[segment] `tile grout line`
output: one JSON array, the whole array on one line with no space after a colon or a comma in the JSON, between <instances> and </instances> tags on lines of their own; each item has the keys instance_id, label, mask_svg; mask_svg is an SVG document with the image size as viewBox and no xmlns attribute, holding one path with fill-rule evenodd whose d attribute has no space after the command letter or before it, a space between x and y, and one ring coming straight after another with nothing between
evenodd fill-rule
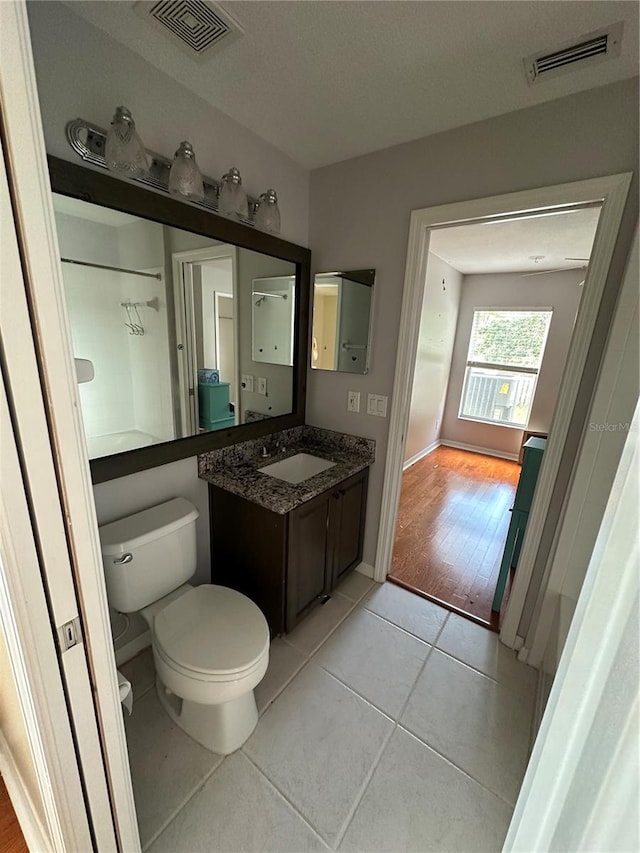
<instances>
[{"instance_id":1,"label":"tile grout line","mask_svg":"<svg viewBox=\"0 0 640 853\"><path fill-rule=\"evenodd\" d=\"M311 653L307 654L304 662L279 690L268 705L264 708L259 718L269 709L294 679L304 669L326 641L346 620L354 611L366 595L368 590L358 601L354 601L346 596L336 593L351 605L344 615ZM163 833L214 774L225 763L226 755L221 761L208 772L187 795L156 832L152 835L143 848L144 851L148 850ZM287 798L247 755L243 745L239 750L261 774L269 783L287 802L320 839L324 844L329 845ZM155 679L156 673L154 668L154 683L136 698L141 699L155 688ZM306 653L283 638L284 642L301 654Z\"/></svg>"},{"instance_id":2,"label":"tile grout line","mask_svg":"<svg viewBox=\"0 0 640 853\"><path fill-rule=\"evenodd\" d=\"M434 651L437 651L454 661L481 675L485 675L488 679L498 685L499 683L479 671L439 649L436 645L444 629L449 617L447 616L435 639L432 647L427 657L416 678L396 723L396 727L406 732L420 743L438 755L444 760L492 795L496 797L508 806L512 811L515 807L515 802L511 803L502 796L493 791L482 782L477 779L441 752L400 722L400 721L418 681L424 670L429 659Z\"/></svg>"},{"instance_id":3,"label":"tile grout line","mask_svg":"<svg viewBox=\"0 0 640 853\"><path fill-rule=\"evenodd\" d=\"M181 802L169 818L144 846L143 851L148 850L158 839L175 819L177 818L180 813L204 786L218 769L224 764L227 756L223 756L221 761L212 768L197 784L187 795ZM215 752L210 754L217 755Z\"/></svg>"},{"instance_id":4,"label":"tile grout line","mask_svg":"<svg viewBox=\"0 0 640 853\"><path fill-rule=\"evenodd\" d=\"M306 659L293 675L290 676L259 715L261 717L270 709L279 697L291 683L295 677L301 674L325 643L352 614L358 605L344 596L340 596L350 602L352 606L313 650L309 653L303 651L292 643L283 635L278 638L299 653L305 655Z\"/></svg>"},{"instance_id":5,"label":"tile grout line","mask_svg":"<svg viewBox=\"0 0 640 853\"><path fill-rule=\"evenodd\" d=\"M238 751L260 775L268 784L289 806L302 821L310 830L327 848L331 849L331 845L313 825L310 821L275 783L245 750L243 745Z\"/></svg>"},{"instance_id":6,"label":"tile grout line","mask_svg":"<svg viewBox=\"0 0 640 853\"><path fill-rule=\"evenodd\" d=\"M447 651L438 647L436 651L453 661L460 664L475 673L491 681L501 688L520 693L513 686L490 675L458 657Z\"/></svg>"},{"instance_id":7,"label":"tile grout line","mask_svg":"<svg viewBox=\"0 0 640 853\"><path fill-rule=\"evenodd\" d=\"M431 646L434 645L434 642L429 641L420 636L393 622L389 619L365 607L362 610L386 624L395 628L403 634L423 644Z\"/></svg>"},{"instance_id":8,"label":"tile grout line","mask_svg":"<svg viewBox=\"0 0 640 853\"><path fill-rule=\"evenodd\" d=\"M439 638L442 628L448 619L448 611L442 626L437 632L436 637L433 642L428 641L418 635L399 625L388 618L365 607L362 608L367 611L367 612L401 631L411 637L429 645L435 645L437 638Z\"/></svg>"},{"instance_id":9,"label":"tile grout line","mask_svg":"<svg viewBox=\"0 0 640 853\"><path fill-rule=\"evenodd\" d=\"M414 690L417 682L421 675L431 655L448 619L448 614L444 620L433 641L433 645L430 645L427 655L418 672L397 717L393 718L393 724L387 737L384 742L382 747L373 763L353 804L337 838L335 849L339 847L343 840L367 791L374 774L382 758L384 752L391 738L400 725L399 721L403 714Z\"/></svg>"},{"instance_id":10,"label":"tile grout line","mask_svg":"<svg viewBox=\"0 0 640 853\"><path fill-rule=\"evenodd\" d=\"M398 722L396 728L418 741L422 745L434 753L448 764L494 797L498 799L513 811L515 807L515 802L510 802L501 795L490 789L487 785L476 778L463 768L458 765L449 757L436 748L406 726Z\"/></svg>"},{"instance_id":11,"label":"tile grout line","mask_svg":"<svg viewBox=\"0 0 640 853\"><path fill-rule=\"evenodd\" d=\"M316 664L320 670L343 687L349 692L365 703L371 708L389 720L390 722L395 723L395 719L392 715L373 704L373 702L359 693L356 690L330 671L320 664Z\"/></svg>"},{"instance_id":12,"label":"tile grout line","mask_svg":"<svg viewBox=\"0 0 640 853\"><path fill-rule=\"evenodd\" d=\"M379 750L354 799L354 801L346 816L341 828L336 837L333 846L333 850L338 850L352 822L356 812L368 788L372 778L379 764L383 754L391 738L397 727L397 722L390 720L392 724L388 733L384 739Z\"/></svg>"},{"instance_id":13,"label":"tile grout line","mask_svg":"<svg viewBox=\"0 0 640 853\"><path fill-rule=\"evenodd\" d=\"M391 715L379 708L320 664L316 665L325 673L392 723L389 733L385 738L373 763L365 778L333 846L320 834L308 820L244 750L244 745L239 751L267 782L286 802L320 841L332 849L337 849L346 834L391 738L397 729L404 731L479 786L513 810L514 805L490 789L413 732L401 725L400 720L409 702L417 684L434 650L501 686L506 686L497 680L444 651L436 646L448 621L448 613L431 644L364 606L365 599L372 590L368 590L357 602L339 593L340 597L350 603L349 609L310 653L304 652L283 636L281 641L307 657L302 664L284 684L262 712L264 714L291 683L304 670L330 638L356 610L364 610L414 639L428 646L428 652L416 676L397 717ZM170 817L145 845L145 851L153 844L175 819L178 815L224 763L224 759L211 769L186 797ZM143 697L151 690L151 686L137 698Z\"/></svg>"}]
</instances>

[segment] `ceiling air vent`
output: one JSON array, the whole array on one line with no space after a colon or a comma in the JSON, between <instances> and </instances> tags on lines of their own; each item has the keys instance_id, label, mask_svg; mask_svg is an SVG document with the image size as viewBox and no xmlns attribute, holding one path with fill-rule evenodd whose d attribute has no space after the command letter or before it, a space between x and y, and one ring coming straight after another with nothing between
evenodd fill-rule
<instances>
[{"instance_id":1,"label":"ceiling air vent","mask_svg":"<svg viewBox=\"0 0 640 853\"><path fill-rule=\"evenodd\" d=\"M209 58L215 52L213 48L220 48L229 44L243 34L243 30L235 20L217 4L208 0L159 0L159 2L147 2L143 1L134 4L135 11L153 24L162 28L163 32L178 46L193 58Z\"/></svg>"},{"instance_id":2,"label":"ceiling air vent","mask_svg":"<svg viewBox=\"0 0 640 853\"><path fill-rule=\"evenodd\" d=\"M586 67L619 56L622 42L623 22L620 22L605 29L584 35L576 42L567 43L553 52L538 53L526 58L524 62L526 76L530 85L575 69L579 67Z\"/></svg>"}]
</instances>

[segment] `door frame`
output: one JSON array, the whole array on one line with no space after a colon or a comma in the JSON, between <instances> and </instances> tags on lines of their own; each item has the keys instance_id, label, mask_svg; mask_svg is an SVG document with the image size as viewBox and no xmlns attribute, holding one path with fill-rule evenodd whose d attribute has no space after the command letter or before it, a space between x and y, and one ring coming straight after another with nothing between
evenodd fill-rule
<instances>
[{"instance_id":1,"label":"door frame","mask_svg":"<svg viewBox=\"0 0 640 853\"><path fill-rule=\"evenodd\" d=\"M241 389L239 327L239 292L237 247L229 244L221 244L203 248L171 253L174 288L177 346L184 346L183 357L178 359L178 369L180 384L180 407L184 430L187 417L192 420L192 430L189 434L197 434L199 419L197 389L193 384L197 369L193 295L192 264L224 258L232 258L232 296L234 300L234 369L239 398ZM239 418L239 400L236 409Z\"/></svg>"},{"instance_id":2,"label":"door frame","mask_svg":"<svg viewBox=\"0 0 640 853\"><path fill-rule=\"evenodd\" d=\"M383 487L380 529L376 554L374 579L384 582L390 569L401 486L405 440L407 430L416 357L421 309L425 286L431 230L499 219L536 211L543 212L600 200L602 208L580 305L563 375L544 457L515 577L500 633L501 639L507 646L518 647L517 631L533 571L534 565L574 406L624 209L632 173L613 175L411 211L411 216L389 433Z\"/></svg>"},{"instance_id":3,"label":"door frame","mask_svg":"<svg viewBox=\"0 0 640 853\"><path fill-rule=\"evenodd\" d=\"M67 843L57 849L91 849L85 841L71 841L85 824L98 849L140 851L140 845L117 678L91 478L64 298L63 281L25 1L0 3L0 100L2 108L2 140L11 196L11 216L2 217L3 253L5 236L14 228L19 248L19 271L6 286L2 313L5 373L21 459L20 479L28 495L32 535L38 547L41 576L33 575L27 588L23 568L15 558L2 565L9 594L4 621L11 620L26 652L22 670L32 680L42 676L48 657L34 658L39 642L58 651L61 626L68 621L75 621L78 643L57 655L64 686L64 704L54 703L55 691L31 694L38 717L25 717L31 743L43 738L53 755L62 745L66 726L72 725L76 756L66 753L66 765L49 779L38 774L41 787L50 785L58 808L57 820L65 828ZM45 597L50 615L46 621L36 605L41 593ZM16 654L10 659L16 673L20 662ZM79 774L79 794L72 780Z\"/></svg>"},{"instance_id":4,"label":"door frame","mask_svg":"<svg viewBox=\"0 0 640 853\"><path fill-rule=\"evenodd\" d=\"M640 547L636 527L628 521L637 515L640 459L640 408L637 404L569 631L504 844L504 851L548 850L557 848L556 834L573 837L576 850L633 849L627 844L638 824L638 794L639 718L638 675L629 646L637 648L638 597L640 589ZM613 712L618 722L605 746L599 739ZM589 767L589 792L584 789L584 767ZM616 683L610 680L618 662ZM618 847L626 830L626 842Z\"/></svg>"}]
</instances>

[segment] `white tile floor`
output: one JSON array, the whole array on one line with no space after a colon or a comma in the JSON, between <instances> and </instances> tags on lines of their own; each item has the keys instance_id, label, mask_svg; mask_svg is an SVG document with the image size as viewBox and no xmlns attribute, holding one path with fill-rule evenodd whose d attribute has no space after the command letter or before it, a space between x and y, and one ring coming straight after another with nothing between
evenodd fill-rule
<instances>
[{"instance_id":1,"label":"white tile floor","mask_svg":"<svg viewBox=\"0 0 640 853\"><path fill-rule=\"evenodd\" d=\"M380 586L353 572L327 604L317 609L292 633L273 642L268 673L256 692L261 717L255 732L241 750L224 760L200 747L172 724L160 707L153 686L153 664L149 649L121 669L134 685L134 714L125 721L142 846L154 853L269 851L276 853L324 850L367 851L500 851L527 761L537 672L518 663L513 653L498 643L497 635L391 584Z\"/></svg>"}]
</instances>

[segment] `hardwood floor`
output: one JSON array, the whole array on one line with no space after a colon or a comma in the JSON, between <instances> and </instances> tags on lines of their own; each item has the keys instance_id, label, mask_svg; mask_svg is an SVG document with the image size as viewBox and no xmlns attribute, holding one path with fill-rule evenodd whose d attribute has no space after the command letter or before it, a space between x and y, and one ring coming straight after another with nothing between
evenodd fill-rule
<instances>
[{"instance_id":1,"label":"hardwood floor","mask_svg":"<svg viewBox=\"0 0 640 853\"><path fill-rule=\"evenodd\" d=\"M0 850L3 853L28 853L28 849L23 836L12 805L8 795L4 781L0 775Z\"/></svg>"},{"instance_id":2,"label":"hardwood floor","mask_svg":"<svg viewBox=\"0 0 640 853\"><path fill-rule=\"evenodd\" d=\"M446 447L439 447L406 471L403 476L392 563L388 579L498 631L499 616L490 611L503 549L511 516L510 512L521 468L516 462ZM507 601L510 588L509 578L503 604Z\"/></svg>"}]
</instances>

